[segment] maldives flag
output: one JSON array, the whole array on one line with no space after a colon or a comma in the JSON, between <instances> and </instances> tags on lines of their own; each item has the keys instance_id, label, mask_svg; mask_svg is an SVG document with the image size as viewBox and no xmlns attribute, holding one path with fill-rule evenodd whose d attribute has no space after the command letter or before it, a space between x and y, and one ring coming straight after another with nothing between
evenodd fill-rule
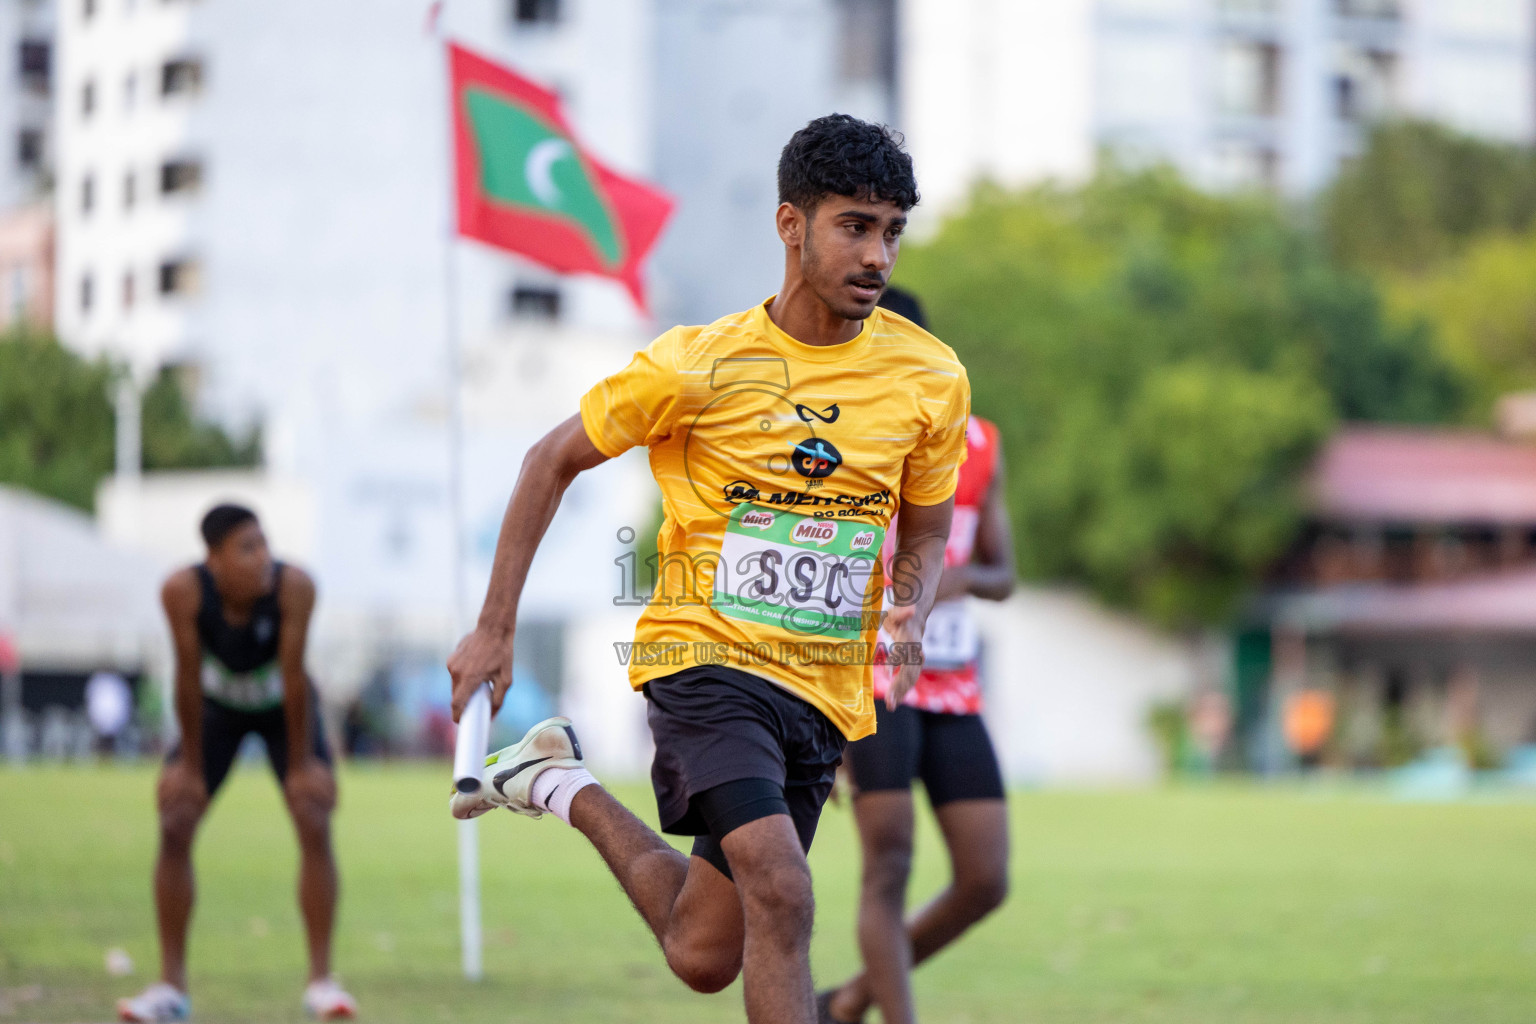
<instances>
[{"instance_id":1,"label":"maldives flag","mask_svg":"<svg viewBox=\"0 0 1536 1024\"><path fill-rule=\"evenodd\" d=\"M589 273L620 279L642 309L646 306L639 266L661 231L674 205L671 198L653 187L610 171L582 149L565 119L556 94L459 46L449 44L459 234L524 256L562 273Z\"/></svg>"}]
</instances>

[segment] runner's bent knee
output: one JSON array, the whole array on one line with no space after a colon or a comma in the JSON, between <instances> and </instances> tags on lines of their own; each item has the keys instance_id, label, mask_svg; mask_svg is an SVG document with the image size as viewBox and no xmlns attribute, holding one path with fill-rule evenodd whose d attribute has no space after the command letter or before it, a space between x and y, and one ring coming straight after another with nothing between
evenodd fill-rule
<instances>
[{"instance_id":1,"label":"runner's bent knee","mask_svg":"<svg viewBox=\"0 0 1536 1024\"><path fill-rule=\"evenodd\" d=\"M675 940L669 938L664 950L668 965L675 975L692 989L702 993L718 992L731 984L740 973L742 966L742 950L739 942L734 948L714 943L697 941L697 937L686 937Z\"/></svg>"}]
</instances>

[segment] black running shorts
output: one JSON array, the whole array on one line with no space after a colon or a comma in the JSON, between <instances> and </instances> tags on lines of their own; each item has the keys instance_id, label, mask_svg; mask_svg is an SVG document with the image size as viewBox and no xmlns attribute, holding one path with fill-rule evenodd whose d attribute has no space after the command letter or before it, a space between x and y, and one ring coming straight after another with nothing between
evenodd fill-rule
<instances>
[{"instance_id":1,"label":"black running shorts","mask_svg":"<svg viewBox=\"0 0 1536 1024\"><path fill-rule=\"evenodd\" d=\"M663 832L697 837L693 852L731 876L719 842L729 832L759 818L781 813L791 816L804 850L809 851L823 804L830 793L846 742L840 731L820 710L761 677L724 666L698 666L647 682L642 688L648 700L648 718L656 749L651 774Z\"/></svg>"},{"instance_id":2,"label":"black running shorts","mask_svg":"<svg viewBox=\"0 0 1536 1024\"><path fill-rule=\"evenodd\" d=\"M1004 788L994 748L980 716L927 712L904 705L891 713L882 701L877 703L877 732L850 745L847 752L850 772L857 792L908 790L914 777L921 779L933 806L966 799L1003 799Z\"/></svg>"},{"instance_id":3,"label":"black running shorts","mask_svg":"<svg viewBox=\"0 0 1536 1024\"><path fill-rule=\"evenodd\" d=\"M269 762L280 783L286 778L288 752L286 723L282 707L253 712L230 708L206 697L202 701L203 774L208 797L212 798L226 779L244 737L251 732L259 735L264 742ZM333 762L319 719L319 699L312 687L309 704L313 751L327 766ZM179 741L166 756L169 763L181 755Z\"/></svg>"}]
</instances>

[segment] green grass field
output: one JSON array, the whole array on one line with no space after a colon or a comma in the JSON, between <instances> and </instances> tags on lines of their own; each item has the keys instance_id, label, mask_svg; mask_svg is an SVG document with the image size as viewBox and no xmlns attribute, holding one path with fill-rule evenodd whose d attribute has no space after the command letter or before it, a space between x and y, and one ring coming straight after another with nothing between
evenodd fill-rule
<instances>
[{"instance_id":1,"label":"green grass field","mask_svg":"<svg viewBox=\"0 0 1536 1024\"><path fill-rule=\"evenodd\" d=\"M1026 792L1014 796L1014 893L1004 910L917 975L922 1019L935 1022L1222 1022L1528 1022L1536 1000L1536 808L1520 802L1408 806L1363 793L1220 785L1129 793ZM717 1022L742 1020L739 986L710 997L692 995L668 975L653 943L592 851L562 824L496 814L481 820L488 978L470 985L458 977L454 827L445 810L445 768L353 767L344 772L337 835L345 891L336 960L369 1022ZM113 997L141 986L156 966L148 883L154 841L151 768L0 770L0 1021L108 1021ZM194 925L191 974L198 1019L223 1022L296 1020L302 969L300 929L292 898L295 852L274 786L264 769L239 771L216 806L198 846L200 900ZM830 809L812 857L819 900L814 962L823 983L853 969L852 919L857 867L848 813ZM943 862L930 831L923 836L914 891L920 898L941 883ZM116 945L131 953L138 972L127 980L107 977L103 954ZM621 795L649 813L648 791L630 786Z\"/></svg>"}]
</instances>

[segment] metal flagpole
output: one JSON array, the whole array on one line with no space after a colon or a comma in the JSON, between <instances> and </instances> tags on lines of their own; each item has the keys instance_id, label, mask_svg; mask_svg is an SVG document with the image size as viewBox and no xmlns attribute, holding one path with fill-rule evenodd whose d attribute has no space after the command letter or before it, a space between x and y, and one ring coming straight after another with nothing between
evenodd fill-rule
<instances>
[{"instance_id":1,"label":"metal flagpole","mask_svg":"<svg viewBox=\"0 0 1536 1024\"><path fill-rule=\"evenodd\" d=\"M464 428L462 402L462 377L458 309L456 213L451 199L446 226L444 287L446 370L448 406L448 507L451 523L453 638L454 643L468 628L466 557L463 487L464 469ZM483 977L483 936L481 919L479 851L476 819L457 822L462 969L466 979L474 981ZM440 0L432 5L429 24L443 49L443 78L446 103L440 108L447 112L446 184L450 196L454 195L452 80L444 37L440 27L446 4Z\"/></svg>"}]
</instances>

